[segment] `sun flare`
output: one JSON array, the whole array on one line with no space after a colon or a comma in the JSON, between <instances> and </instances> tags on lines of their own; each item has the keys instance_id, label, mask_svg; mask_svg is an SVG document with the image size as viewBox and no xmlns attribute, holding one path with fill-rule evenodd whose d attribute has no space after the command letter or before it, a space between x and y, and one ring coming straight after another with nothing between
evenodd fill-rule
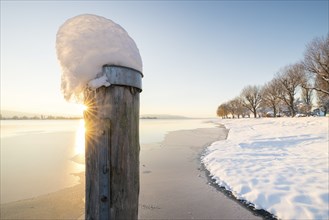
<instances>
[{"instance_id":1,"label":"sun flare","mask_svg":"<svg viewBox=\"0 0 329 220\"><path fill-rule=\"evenodd\" d=\"M82 104L81 105L80 103L79 108L81 111L82 112L87 111L88 107L86 105Z\"/></svg>"}]
</instances>

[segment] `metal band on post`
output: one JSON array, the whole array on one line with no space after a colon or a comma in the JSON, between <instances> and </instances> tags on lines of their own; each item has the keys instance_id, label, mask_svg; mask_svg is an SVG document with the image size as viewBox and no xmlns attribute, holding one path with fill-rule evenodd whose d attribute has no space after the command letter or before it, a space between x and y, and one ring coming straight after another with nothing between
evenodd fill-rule
<instances>
[{"instance_id":1,"label":"metal band on post","mask_svg":"<svg viewBox=\"0 0 329 220\"><path fill-rule=\"evenodd\" d=\"M143 91L142 90L142 80L143 74L138 71L134 69L120 66L110 65L104 65L103 68L103 74L107 76L107 80L111 85L115 85L130 86L136 88L140 90L139 92Z\"/></svg>"}]
</instances>

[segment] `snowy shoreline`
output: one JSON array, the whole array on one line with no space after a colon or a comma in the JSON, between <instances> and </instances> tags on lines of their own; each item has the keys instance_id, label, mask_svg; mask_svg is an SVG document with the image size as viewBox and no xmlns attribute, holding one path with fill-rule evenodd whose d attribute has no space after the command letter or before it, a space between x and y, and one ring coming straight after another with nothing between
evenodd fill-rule
<instances>
[{"instance_id":1,"label":"snowy shoreline","mask_svg":"<svg viewBox=\"0 0 329 220\"><path fill-rule=\"evenodd\" d=\"M220 186L213 177L209 171L201 161L202 169L205 173L206 176L208 180L208 184L215 188L215 189L223 194L230 199L236 202L243 207L248 210L256 216L262 217L263 219L270 220L277 220L278 218L276 216L269 212L263 209L256 209L254 205L254 204L248 202L248 201L241 199L237 198L231 191L227 189L223 186Z\"/></svg>"},{"instance_id":2,"label":"snowy shoreline","mask_svg":"<svg viewBox=\"0 0 329 220\"><path fill-rule=\"evenodd\" d=\"M215 142L207 148L202 159L203 163L216 183L230 191L239 200L244 200L248 203L254 204L256 209L263 209L282 219L328 219L328 213L328 147L328 118L291 118L222 120L218 122L230 130L227 139Z\"/></svg>"},{"instance_id":3,"label":"snowy shoreline","mask_svg":"<svg viewBox=\"0 0 329 220\"><path fill-rule=\"evenodd\" d=\"M206 167L207 166L203 163L203 159L207 152L207 148L210 146L206 147L205 147L203 151L199 153L199 161L201 165L201 169L205 174L208 180L208 184L210 185L230 199L236 202L243 207L248 210L256 216L262 217L264 219L271 220L275 220L279 219L276 216L269 212L263 209L259 209L255 208L255 205L243 199L237 197L228 189L224 186L222 186L216 182L216 179ZM219 123L216 121L210 121L213 123L217 125L217 127L224 129L227 131L226 136L223 140L227 139L229 133L229 129L227 129L224 125Z\"/></svg>"}]
</instances>

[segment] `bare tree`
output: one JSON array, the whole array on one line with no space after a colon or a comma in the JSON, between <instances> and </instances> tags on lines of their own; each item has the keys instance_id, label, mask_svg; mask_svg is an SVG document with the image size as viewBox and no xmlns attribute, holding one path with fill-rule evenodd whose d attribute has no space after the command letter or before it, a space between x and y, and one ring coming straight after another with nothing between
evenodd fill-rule
<instances>
[{"instance_id":1,"label":"bare tree","mask_svg":"<svg viewBox=\"0 0 329 220\"><path fill-rule=\"evenodd\" d=\"M243 102L241 98L239 97L237 97L235 98L229 102L231 107L231 108L235 109L233 110L235 115L239 118L245 114L245 107L243 106Z\"/></svg>"},{"instance_id":2,"label":"bare tree","mask_svg":"<svg viewBox=\"0 0 329 220\"><path fill-rule=\"evenodd\" d=\"M295 64L286 66L277 74L274 80L278 80L278 91L280 91L279 98L288 106L290 113L291 116L294 117L296 113L295 105L295 97L297 90L298 86L300 86L305 78L305 70L302 64L298 63Z\"/></svg>"},{"instance_id":3,"label":"bare tree","mask_svg":"<svg viewBox=\"0 0 329 220\"><path fill-rule=\"evenodd\" d=\"M312 94L313 90L311 88L310 82L306 79L305 79L303 83L300 85L302 86L301 91L301 99L304 105L304 113L308 113L310 112L312 107L313 93Z\"/></svg>"},{"instance_id":4,"label":"bare tree","mask_svg":"<svg viewBox=\"0 0 329 220\"><path fill-rule=\"evenodd\" d=\"M262 99L261 94L261 90L260 86L249 86L251 85L247 86L242 90L241 95L242 102L244 107L248 109L253 113L255 118L257 117L257 110L259 107Z\"/></svg>"},{"instance_id":5,"label":"bare tree","mask_svg":"<svg viewBox=\"0 0 329 220\"><path fill-rule=\"evenodd\" d=\"M231 100L227 102L227 105L229 114L233 115L232 116L232 118L235 118L236 112L236 108L235 104L233 100Z\"/></svg>"},{"instance_id":6,"label":"bare tree","mask_svg":"<svg viewBox=\"0 0 329 220\"><path fill-rule=\"evenodd\" d=\"M222 103L219 107L218 105L217 112L218 117L227 118L227 117L229 113L228 107L226 103L223 104Z\"/></svg>"},{"instance_id":7,"label":"bare tree","mask_svg":"<svg viewBox=\"0 0 329 220\"><path fill-rule=\"evenodd\" d=\"M326 38L315 38L312 42L307 45L306 51L304 55L304 59L303 64L304 68L310 73L312 78L314 78L314 87L308 87L315 90L319 93L323 93L329 96L329 33Z\"/></svg>"},{"instance_id":8,"label":"bare tree","mask_svg":"<svg viewBox=\"0 0 329 220\"><path fill-rule=\"evenodd\" d=\"M329 87L327 83L323 80L321 80L318 76L315 80L315 85L322 89L323 90L322 91L318 91L320 90L316 90L317 100L317 105L321 108L325 115L326 115L327 111L328 113L329 107L329 95L327 93L323 92L321 92L324 90L328 90L329 92Z\"/></svg>"},{"instance_id":9,"label":"bare tree","mask_svg":"<svg viewBox=\"0 0 329 220\"><path fill-rule=\"evenodd\" d=\"M242 101L240 97L237 97L231 100L226 103L225 104L227 108L229 114L231 114L234 119L237 115L237 118L240 118L240 116L244 116L246 113L246 111L243 105Z\"/></svg>"},{"instance_id":10,"label":"bare tree","mask_svg":"<svg viewBox=\"0 0 329 220\"><path fill-rule=\"evenodd\" d=\"M277 115L279 104L281 100L280 101L279 81L275 79L272 80L264 85L261 91L262 101L263 106L269 107L273 109L273 116L276 117Z\"/></svg>"},{"instance_id":11,"label":"bare tree","mask_svg":"<svg viewBox=\"0 0 329 220\"><path fill-rule=\"evenodd\" d=\"M317 103L320 108L324 113L325 116L328 113L329 109L329 96L324 93L319 93L318 91L317 95L318 101Z\"/></svg>"}]
</instances>

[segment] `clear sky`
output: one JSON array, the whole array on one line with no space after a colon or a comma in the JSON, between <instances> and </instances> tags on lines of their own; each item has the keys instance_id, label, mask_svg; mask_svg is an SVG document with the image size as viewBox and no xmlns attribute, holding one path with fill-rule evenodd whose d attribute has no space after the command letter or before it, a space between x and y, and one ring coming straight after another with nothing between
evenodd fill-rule
<instances>
[{"instance_id":1,"label":"clear sky","mask_svg":"<svg viewBox=\"0 0 329 220\"><path fill-rule=\"evenodd\" d=\"M307 43L315 37L325 36L328 32L328 1L174 1L14 1L1 1L1 109L51 114L69 115L80 114L80 108L75 104L65 102L60 89L60 81L61 69L57 60L55 45L57 29L69 18L86 13L103 16L121 25L135 41L140 51L143 62L143 91L141 95L141 114L172 114L199 117L215 116L218 105L238 95L245 85L262 85L273 78L274 74L284 66L301 60Z\"/></svg>"}]
</instances>

